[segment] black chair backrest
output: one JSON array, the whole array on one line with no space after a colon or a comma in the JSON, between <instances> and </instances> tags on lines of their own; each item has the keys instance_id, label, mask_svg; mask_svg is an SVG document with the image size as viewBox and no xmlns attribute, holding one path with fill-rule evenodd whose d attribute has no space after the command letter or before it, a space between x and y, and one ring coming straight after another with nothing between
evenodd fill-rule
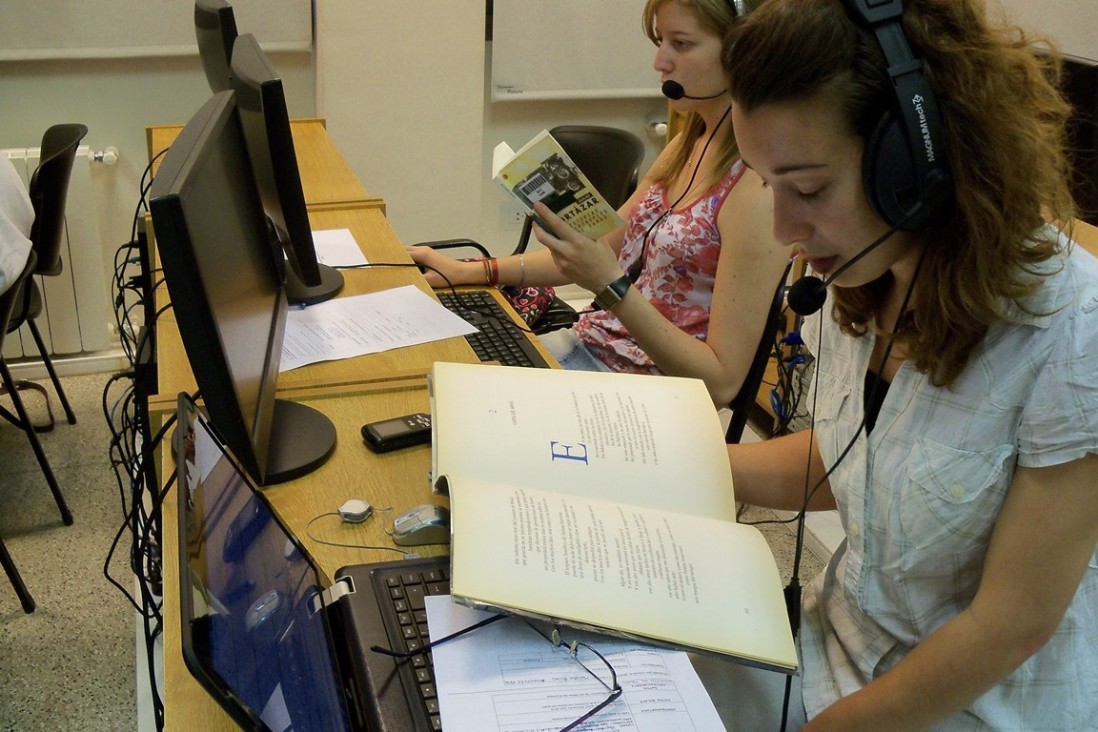
<instances>
[{"instance_id":1,"label":"black chair backrest","mask_svg":"<svg viewBox=\"0 0 1098 732\"><path fill-rule=\"evenodd\" d=\"M568 155L595 187L615 209L624 204L636 189L640 178L640 168L645 152L644 142L632 133L618 128L590 125L560 125L549 130ZM514 253L524 252L528 246L533 218L527 215Z\"/></svg>"},{"instance_id":2,"label":"black chair backrest","mask_svg":"<svg viewBox=\"0 0 1098 732\"><path fill-rule=\"evenodd\" d=\"M43 275L58 275L62 267L60 253L68 188L77 147L89 129L84 124L55 124L47 129L42 139L40 161L30 181L29 192L35 214L30 236L38 262L35 273Z\"/></svg>"},{"instance_id":3,"label":"black chair backrest","mask_svg":"<svg viewBox=\"0 0 1098 732\"><path fill-rule=\"evenodd\" d=\"M36 264L35 252L31 250L28 254L28 258L21 273L9 283L9 287L0 294L0 353L2 350L5 336L14 311L15 305L21 294L22 289L34 271Z\"/></svg>"},{"instance_id":4,"label":"black chair backrest","mask_svg":"<svg viewBox=\"0 0 1098 732\"><path fill-rule=\"evenodd\" d=\"M764 375L768 361L772 351L780 324L784 304L786 283L792 264L792 259L786 267L775 291L762 336L741 388L729 406L732 412L731 420L726 433L726 443L731 444L739 443Z\"/></svg>"},{"instance_id":5,"label":"black chair backrest","mask_svg":"<svg viewBox=\"0 0 1098 732\"><path fill-rule=\"evenodd\" d=\"M550 132L573 161L614 208L620 207L636 189L645 151L644 143L635 135L625 130L609 127L585 125L563 125L552 128Z\"/></svg>"}]
</instances>

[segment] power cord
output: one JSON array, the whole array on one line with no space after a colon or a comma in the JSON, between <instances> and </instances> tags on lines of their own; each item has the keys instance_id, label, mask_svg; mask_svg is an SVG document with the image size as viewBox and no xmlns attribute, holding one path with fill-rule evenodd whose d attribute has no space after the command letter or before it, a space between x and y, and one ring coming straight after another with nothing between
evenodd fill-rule
<instances>
[{"instance_id":1,"label":"power cord","mask_svg":"<svg viewBox=\"0 0 1098 732\"><path fill-rule=\"evenodd\" d=\"M326 517L337 516L341 518L342 523L354 524L363 523L369 519L373 514L374 509L368 502L357 499L353 499L343 504L339 510L322 513L313 517L306 525L305 532L309 539L319 544L345 548L391 551L403 555L407 555L406 551L391 546L369 545L329 540L318 537L312 531L313 524ZM376 508L377 511L387 513L393 511L392 507ZM363 504L367 507L363 509L356 505L348 505L356 503Z\"/></svg>"}]
</instances>

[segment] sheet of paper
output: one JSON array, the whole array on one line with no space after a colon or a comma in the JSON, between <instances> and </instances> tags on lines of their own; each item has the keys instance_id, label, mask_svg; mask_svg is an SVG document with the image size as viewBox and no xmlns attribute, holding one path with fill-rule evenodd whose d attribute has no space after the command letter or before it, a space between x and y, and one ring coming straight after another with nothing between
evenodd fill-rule
<instances>
[{"instance_id":1,"label":"sheet of paper","mask_svg":"<svg viewBox=\"0 0 1098 732\"><path fill-rule=\"evenodd\" d=\"M312 232L314 245L318 261L322 264L335 268L360 266L369 264L349 229L343 229L317 230Z\"/></svg>"},{"instance_id":2,"label":"sheet of paper","mask_svg":"<svg viewBox=\"0 0 1098 732\"><path fill-rule=\"evenodd\" d=\"M291 307L287 319L280 366L282 372L313 363L351 357L468 334L477 329L413 286L409 285L375 293L333 299L303 308Z\"/></svg>"},{"instance_id":3,"label":"sheet of paper","mask_svg":"<svg viewBox=\"0 0 1098 732\"><path fill-rule=\"evenodd\" d=\"M521 619L512 616L435 647L432 653L443 728L448 732L521 732L525 730L562 729L605 699L609 693L561 649L555 648ZM565 641L584 640L605 656L613 666L624 694L586 723L599 731L662 732L724 732L724 728L709 697L685 653L662 649L562 628ZM473 624L489 614L453 603L449 596L430 596L425 599L432 641Z\"/></svg>"}]
</instances>

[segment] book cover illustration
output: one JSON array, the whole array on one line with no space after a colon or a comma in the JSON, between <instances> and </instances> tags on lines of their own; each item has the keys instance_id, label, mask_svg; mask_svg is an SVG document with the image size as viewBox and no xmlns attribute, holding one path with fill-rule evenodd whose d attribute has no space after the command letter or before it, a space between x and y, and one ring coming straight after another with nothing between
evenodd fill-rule
<instances>
[{"instance_id":1,"label":"book cover illustration","mask_svg":"<svg viewBox=\"0 0 1098 732\"><path fill-rule=\"evenodd\" d=\"M530 214L535 202L541 201L578 231L592 238L603 236L621 225L622 219L570 158L548 131L543 130L516 153L504 142L497 145L493 155L493 178L516 197Z\"/></svg>"}]
</instances>

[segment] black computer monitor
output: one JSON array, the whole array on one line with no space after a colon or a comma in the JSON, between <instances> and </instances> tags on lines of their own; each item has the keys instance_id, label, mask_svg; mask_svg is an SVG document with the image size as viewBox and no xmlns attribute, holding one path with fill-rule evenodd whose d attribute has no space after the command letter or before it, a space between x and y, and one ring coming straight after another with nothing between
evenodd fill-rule
<instances>
[{"instance_id":1,"label":"black computer monitor","mask_svg":"<svg viewBox=\"0 0 1098 732\"><path fill-rule=\"evenodd\" d=\"M283 285L281 252L272 247L243 139L233 91L216 93L196 112L167 152L150 189L150 205L158 251L180 336L209 417L239 460L259 484L273 484L301 476L322 464L335 449L335 428L325 415L305 405L274 398L289 303Z\"/></svg>"},{"instance_id":2,"label":"black computer monitor","mask_svg":"<svg viewBox=\"0 0 1098 732\"><path fill-rule=\"evenodd\" d=\"M231 65L231 83L236 95L248 151L263 207L269 220L272 234L283 248L291 267L287 270L286 289L291 304L311 304L331 298L342 289L345 280L338 270L318 263L301 182L282 82L253 34L242 34L236 39Z\"/></svg>"},{"instance_id":3,"label":"black computer monitor","mask_svg":"<svg viewBox=\"0 0 1098 732\"><path fill-rule=\"evenodd\" d=\"M230 89L230 63L235 40L238 34L232 7L224 0L196 0L194 8L196 36L200 59L211 90L213 93Z\"/></svg>"},{"instance_id":4,"label":"black computer monitor","mask_svg":"<svg viewBox=\"0 0 1098 732\"><path fill-rule=\"evenodd\" d=\"M1079 210L1078 217L1094 225L1098 225L1098 61L1074 56L1065 56L1063 60L1063 72L1062 91L1074 109L1068 128L1068 140L1072 162L1073 174L1071 182L1073 194Z\"/></svg>"}]
</instances>

